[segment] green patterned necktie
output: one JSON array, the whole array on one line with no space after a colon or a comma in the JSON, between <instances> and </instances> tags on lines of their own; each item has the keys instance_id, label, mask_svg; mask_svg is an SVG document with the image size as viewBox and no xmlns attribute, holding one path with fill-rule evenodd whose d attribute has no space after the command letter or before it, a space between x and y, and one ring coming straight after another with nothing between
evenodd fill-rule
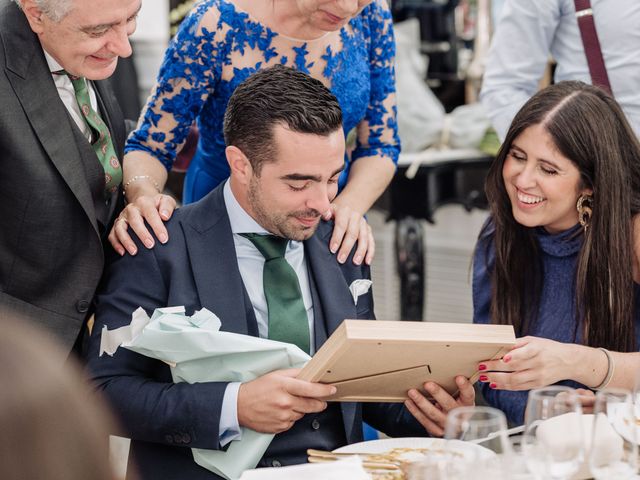
<instances>
[{"instance_id":1,"label":"green patterned necktie","mask_svg":"<svg viewBox=\"0 0 640 480\"><path fill-rule=\"evenodd\" d=\"M285 252L289 240L276 236L247 233L241 235L249 239L264 257L265 261L263 273L263 287L267 301L268 313L268 338L275 340L295 344L305 352L310 353L310 335L307 315L297 275L285 258Z\"/></svg>"},{"instance_id":2,"label":"green patterned necktie","mask_svg":"<svg viewBox=\"0 0 640 480\"><path fill-rule=\"evenodd\" d=\"M96 111L91 106L89 91L87 84L86 79L82 77L77 77L67 74L71 81L75 92L76 99L85 120L91 129L94 139L92 146L105 172L105 191L110 193L116 190L122 181L122 169L114 148L110 133L107 126Z\"/></svg>"}]
</instances>

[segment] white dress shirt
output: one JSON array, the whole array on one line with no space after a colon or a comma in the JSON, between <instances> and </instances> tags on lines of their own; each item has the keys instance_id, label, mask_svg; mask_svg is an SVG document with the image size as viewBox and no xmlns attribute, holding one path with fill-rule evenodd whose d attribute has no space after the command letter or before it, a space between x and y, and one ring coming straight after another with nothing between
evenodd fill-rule
<instances>
[{"instance_id":1,"label":"white dress shirt","mask_svg":"<svg viewBox=\"0 0 640 480\"><path fill-rule=\"evenodd\" d=\"M263 256L249 239L239 234L246 233L271 234L262 227L246 212L238 202L232 192L229 180L223 187L224 200L231 226L238 265L244 286L252 303L258 326L259 336L263 338L268 338L268 311L266 298L263 287L263 271L265 260ZM285 258L295 271L298 278L309 325L311 355L315 351L314 338L314 315L309 276L304 254L304 246L302 242L290 240L285 251ZM233 382L228 385L224 395L219 428L219 436L221 445L225 445L231 441L240 438L240 429L237 417L237 398L240 382Z\"/></svg>"},{"instance_id":2,"label":"white dress shirt","mask_svg":"<svg viewBox=\"0 0 640 480\"><path fill-rule=\"evenodd\" d=\"M487 61L480 98L500 138L504 138L514 116L522 106L538 89L538 85L550 55L557 63L554 81L575 80L592 83L575 13L574 0L506 0L492 42ZM613 93L636 133L640 137L640 27L640 0L591 0L594 20Z\"/></svg>"},{"instance_id":3,"label":"white dress shirt","mask_svg":"<svg viewBox=\"0 0 640 480\"><path fill-rule=\"evenodd\" d=\"M75 96L75 91L72 83L68 76L64 74L52 74L56 72L63 70L62 66L50 55L43 49L47 63L57 89L59 95L67 110L77 126L90 143L92 139L92 133L81 112ZM88 86L91 105L94 111L98 111L97 100L95 92L90 82L87 82Z\"/></svg>"}]
</instances>

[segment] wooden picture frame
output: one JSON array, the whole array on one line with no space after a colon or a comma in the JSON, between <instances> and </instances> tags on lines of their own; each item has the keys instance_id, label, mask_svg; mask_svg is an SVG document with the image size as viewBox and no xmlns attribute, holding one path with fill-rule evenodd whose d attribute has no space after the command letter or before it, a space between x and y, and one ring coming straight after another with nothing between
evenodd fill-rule
<instances>
[{"instance_id":1,"label":"wooden picture frame","mask_svg":"<svg viewBox=\"0 0 640 480\"><path fill-rule=\"evenodd\" d=\"M512 325L463 324L424 322L368 320L345 320L316 353L297 377L304 380L331 384L337 387L337 393L328 399L332 401L383 402L403 402L407 397L406 392L413 387L424 393L423 384L427 381L435 381L453 395L458 392L454 376L463 375L475 383L478 375L477 365L480 361L500 358L509 351L515 343L515 335Z\"/></svg>"}]
</instances>

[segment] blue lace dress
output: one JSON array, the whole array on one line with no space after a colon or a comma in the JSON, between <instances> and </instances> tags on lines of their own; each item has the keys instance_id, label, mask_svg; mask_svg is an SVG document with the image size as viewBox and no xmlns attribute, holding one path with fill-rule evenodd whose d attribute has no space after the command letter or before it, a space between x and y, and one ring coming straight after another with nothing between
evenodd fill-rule
<instances>
[{"instance_id":1,"label":"blue lace dress","mask_svg":"<svg viewBox=\"0 0 640 480\"><path fill-rule=\"evenodd\" d=\"M148 101L137 129L129 138L126 151L147 151L170 169L194 121L199 125L200 140L185 179L184 203L197 201L230 175L224 152L223 117L229 98L237 86L254 72L277 63L296 68L323 82L337 97L343 111L345 136L354 129L355 145L345 161L347 167L340 180L340 187L347 181L349 163L363 157L377 157L397 162L400 148L397 134L394 67L395 47L391 19L386 0L375 0L340 30L311 41L297 40L278 34L226 0L205 0L197 4L183 23L168 49L153 92Z\"/></svg>"}]
</instances>

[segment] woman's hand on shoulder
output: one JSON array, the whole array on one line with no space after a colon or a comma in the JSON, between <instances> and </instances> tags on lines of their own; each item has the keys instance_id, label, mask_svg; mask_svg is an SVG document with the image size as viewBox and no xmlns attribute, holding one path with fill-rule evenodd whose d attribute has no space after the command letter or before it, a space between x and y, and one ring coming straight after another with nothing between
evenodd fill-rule
<instances>
[{"instance_id":1,"label":"woman's hand on shoulder","mask_svg":"<svg viewBox=\"0 0 640 480\"><path fill-rule=\"evenodd\" d=\"M571 371L573 367L572 349L576 348L574 344L569 344L538 337L527 336L518 339L512 350L501 359L481 362L478 367L479 380L484 383L488 383L491 389L516 390L528 390L554 384L562 380L571 379Z\"/></svg>"},{"instance_id":2,"label":"woman's hand on shoulder","mask_svg":"<svg viewBox=\"0 0 640 480\"><path fill-rule=\"evenodd\" d=\"M409 398L405 401L404 405L428 432L433 436L443 437L447 416L449 411L461 406L473 406L475 403L475 392L473 386L468 379L462 376L457 376L455 380L459 390L457 398L456 399L440 386L433 382L425 382L424 387L425 391L431 395L432 400L425 397L422 393L415 389L409 390L408 394Z\"/></svg>"},{"instance_id":3,"label":"woman's hand on shoulder","mask_svg":"<svg viewBox=\"0 0 640 480\"><path fill-rule=\"evenodd\" d=\"M137 248L129 233L129 226L147 248L153 248L155 244L154 238L145 224L149 225L156 238L163 244L168 241L168 233L164 224L172 215L176 207L176 202L174 198L168 195L160 193L153 195L143 195L138 197L126 206L114 222L113 226L108 238L111 244L118 254L123 255L127 252L131 255L137 254Z\"/></svg>"},{"instance_id":4,"label":"woman's hand on shoulder","mask_svg":"<svg viewBox=\"0 0 640 480\"><path fill-rule=\"evenodd\" d=\"M375 251L375 244L371 228L362 214L346 205L342 205L334 202L330 205L330 210L324 213L323 218L325 221L334 220L334 229L330 241L329 247L332 253L336 254L339 262L344 263L347 259L352 249L357 242L356 250L353 256L353 264L360 265L364 261L368 266L372 262Z\"/></svg>"}]
</instances>

